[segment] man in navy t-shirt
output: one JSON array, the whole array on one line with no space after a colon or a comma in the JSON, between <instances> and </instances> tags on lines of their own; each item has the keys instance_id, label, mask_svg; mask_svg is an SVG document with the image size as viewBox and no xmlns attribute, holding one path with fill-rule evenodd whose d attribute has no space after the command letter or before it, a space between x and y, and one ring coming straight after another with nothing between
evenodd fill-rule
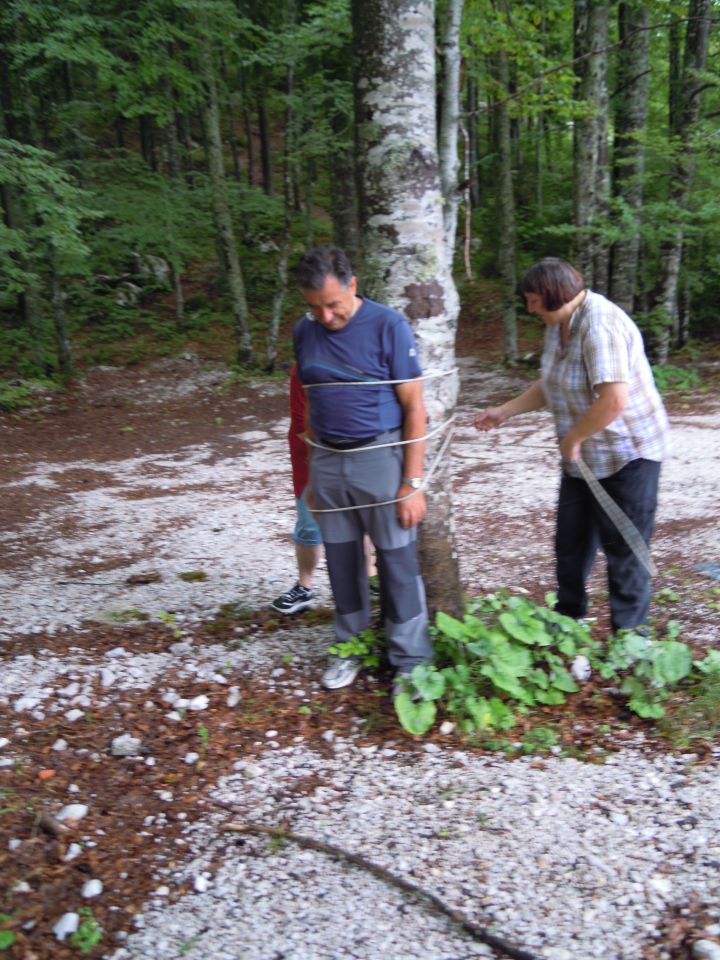
<instances>
[{"instance_id":1,"label":"man in navy t-shirt","mask_svg":"<svg viewBox=\"0 0 720 960\"><path fill-rule=\"evenodd\" d=\"M416 549L417 524L424 518L426 509L422 477L426 423L421 374L412 330L403 316L389 308L357 295L357 282L346 254L336 248L317 248L306 253L296 269L296 279L310 310L294 328L293 337L300 379L308 392L310 416L307 433L313 440L308 499L321 529L336 609L334 622L336 642L343 642L367 628L371 611L362 537L367 533L375 545L385 613L385 631L389 658L399 677L432 657L423 584L419 572ZM323 685L330 690L351 685L362 666L357 659L334 657L323 675Z\"/></svg>"}]
</instances>

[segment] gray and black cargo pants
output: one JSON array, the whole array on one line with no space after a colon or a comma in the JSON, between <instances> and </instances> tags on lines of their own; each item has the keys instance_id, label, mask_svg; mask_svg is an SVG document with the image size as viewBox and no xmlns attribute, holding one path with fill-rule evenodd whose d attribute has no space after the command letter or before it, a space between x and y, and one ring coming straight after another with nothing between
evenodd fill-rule
<instances>
[{"instance_id":1,"label":"gray and black cargo pants","mask_svg":"<svg viewBox=\"0 0 720 960\"><path fill-rule=\"evenodd\" d=\"M416 664L431 660L433 652L429 636L424 587L419 570L416 546L417 530L401 528L394 503L376 507L362 505L394 499L402 479L403 447L395 446L373 449L375 445L401 440L401 430L393 430L376 437L369 446L347 451L314 449L311 460L311 482L316 508L321 509L352 506L360 509L315 514L322 533L335 607L334 628L337 641L342 642L369 627L370 600L363 540L366 532L375 546L385 617L385 635L390 663L399 672L409 672Z\"/></svg>"}]
</instances>

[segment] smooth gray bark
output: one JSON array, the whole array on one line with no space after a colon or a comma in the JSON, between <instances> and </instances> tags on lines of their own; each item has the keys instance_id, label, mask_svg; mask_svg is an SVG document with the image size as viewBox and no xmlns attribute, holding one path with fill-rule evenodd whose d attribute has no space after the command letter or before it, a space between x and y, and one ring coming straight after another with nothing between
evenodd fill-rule
<instances>
[{"instance_id":1,"label":"smooth gray bark","mask_svg":"<svg viewBox=\"0 0 720 960\"><path fill-rule=\"evenodd\" d=\"M674 327L677 336L678 299L678 282L682 259L684 238L683 213L687 209L694 171L694 160L691 139L692 132L700 117L703 82L702 75L707 57L711 8L711 0L690 0L684 50L681 87L677 99L677 115L671 119L671 130L676 133L678 152L672 168L670 193L676 212L672 238L663 244L661 250L660 279L654 292L653 305L659 320L649 340L649 351L655 363L662 364L667 361Z\"/></svg>"},{"instance_id":2,"label":"smooth gray bark","mask_svg":"<svg viewBox=\"0 0 720 960\"><path fill-rule=\"evenodd\" d=\"M249 328L249 315L246 298L244 280L238 256L234 231L227 197L217 89L211 43L206 37L202 47L200 63L205 91L205 96L202 109L208 162L208 169L212 192L213 212L219 253L229 289L236 342L236 355L239 365L249 365L254 357Z\"/></svg>"},{"instance_id":3,"label":"smooth gray bark","mask_svg":"<svg viewBox=\"0 0 720 960\"><path fill-rule=\"evenodd\" d=\"M445 16L445 21L441 47L442 71L443 76L438 139L441 187L444 203L443 209L446 245L452 262L455 246L460 198L457 188L460 163L458 149L460 110L460 85L461 59L459 43L463 4L463 0L449 0Z\"/></svg>"},{"instance_id":4,"label":"smooth gray bark","mask_svg":"<svg viewBox=\"0 0 720 960\"><path fill-rule=\"evenodd\" d=\"M495 130L497 141L496 146L499 159L497 193L498 230L499 234L498 263L502 288L504 343L505 361L512 363L517 360L516 247L515 201L513 183L513 155L510 119L506 97L509 91L509 70L507 53L502 49L495 54L494 68L501 98L495 108Z\"/></svg>"},{"instance_id":5,"label":"smooth gray bark","mask_svg":"<svg viewBox=\"0 0 720 960\"><path fill-rule=\"evenodd\" d=\"M581 114L574 121L574 220L576 231L573 256L575 265L584 276L588 287L596 286L595 270L601 272L598 278L602 284L603 260L596 228L602 221L602 212L606 207L609 182L606 169L607 161L607 126L603 119L607 109L607 55L598 51L607 46L608 28L608 4L597 0L574 0L575 28L575 57L594 52L592 56L586 57L577 66L578 83L576 89L576 99L581 107Z\"/></svg>"},{"instance_id":6,"label":"smooth gray bark","mask_svg":"<svg viewBox=\"0 0 720 960\"><path fill-rule=\"evenodd\" d=\"M614 120L615 129L613 165L613 184L616 203L619 209L614 221L622 228L622 236L613 245L611 259L610 298L630 314L633 310L637 283L645 165L645 145L643 137L647 116L648 102L649 10L643 0L635 0L618 5L619 38L622 43L616 58L616 84Z\"/></svg>"},{"instance_id":7,"label":"smooth gray bark","mask_svg":"<svg viewBox=\"0 0 720 960\"><path fill-rule=\"evenodd\" d=\"M458 390L454 343L459 305L446 243L436 133L436 75L433 0L353 0L356 80L356 108L365 255L363 291L405 313L414 329L424 372L442 372L442 376L424 381L430 430L444 423L454 412ZM444 453L430 481L428 491L428 516L420 530L420 553L430 609L459 614L462 606L451 496L450 457ZM435 463L443 439L439 434L427 442L426 469Z\"/></svg>"}]
</instances>

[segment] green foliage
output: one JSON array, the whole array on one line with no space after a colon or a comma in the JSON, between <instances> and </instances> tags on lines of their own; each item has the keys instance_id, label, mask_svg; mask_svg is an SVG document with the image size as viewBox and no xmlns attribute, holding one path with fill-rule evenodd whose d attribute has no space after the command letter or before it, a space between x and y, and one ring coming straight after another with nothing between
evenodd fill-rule
<instances>
[{"instance_id":1,"label":"green foliage","mask_svg":"<svg viewBox=\"0 0 720 960\"><path fill-rule=\"evenodd\" d=\"M72 946L76 948L83 954L89 954L102 941L104 934L103 929L93 915L91 908L87 907L82 907L79 912L82 918L77 930L71 935L68 942Z\"/></svg>"},{"instance_id":2,"label":"green foliage","mask_svg":"<svg viewBox=\"0 0 720 960\"><path fill-rule=\"evenodd\" d=\"M662 393L693 390L699 387L701 382L697 370L690 367L681 367L670 364L659 366L653 365L652 369L656 385Z\"/></svg>"},{"instance_id":3,"label":"green foliage","mask_svg":"<svg viewBox=\"0 0 720 960\"><path fill-rule=\"evenodd\" d=\"M350 657L360 658L364 667L378 667L380 660L377 639L371 630L365 630L343 642L338 642L328 648L331 654L345 658Z\"/></svg>"},{"instance_id":4,"label":"green foliage","mask_svg":"<svg viewBox=\"0 0 720 960\"><path fill-rule=\"evenodd\" d=\"M5 929L0 929L0 951L4 951L10 948L16 941L15 935L11 930ZM13 918L11 915L4 913L0 913L0 928L12 922Z\"/></svg>"},{"instance_id":5,"label":"green foliage","mask_svg":"<svg viewBox=\"0 0 720 960\"><path fill-rule=\"evenodd\" d=\"M593 639L586 625L554 611L555 595L549 594L544 605L503 592L472 600L462 621L438 612L435 633L436 664L418 666L408 677L405 688L395 699L395 708L402 726L413 735L423 735L434 725L439 709L455 720L462 734L486 736L515 726L519 714L529 713L541 707L562 705L579 688L570 670L575 657L585 657L600 678L618 684L629 708L644 719L661 719L665 713L664 703L673 691L699 677L720 677L720 653L713 650L704 659L693 663L690 647L677 640L680 625L671 620L664 639L651 639L629 630L614 637L604 646ZM543 734L546 750L556 742ZM536 732L530 740L535 744L541 735Z\"/></svg>"}]
</instances>

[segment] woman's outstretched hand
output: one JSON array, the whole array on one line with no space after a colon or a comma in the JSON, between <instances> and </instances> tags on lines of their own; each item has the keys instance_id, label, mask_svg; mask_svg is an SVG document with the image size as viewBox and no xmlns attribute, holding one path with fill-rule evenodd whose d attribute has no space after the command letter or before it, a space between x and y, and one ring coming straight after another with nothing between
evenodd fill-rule
<instances>
[{"instance_id":1,"label":"woman's outstretched hand","mask_svg":"<svg viewBox=\"0 0 720 960\"><path fill-rule=\"evenodd\" d=\"M487 431L497 427L504 423L507 418L502 411L502 407L492 407L477 415L473 421L475 428L481 431Z\"/></svg>"}]
</instances>

